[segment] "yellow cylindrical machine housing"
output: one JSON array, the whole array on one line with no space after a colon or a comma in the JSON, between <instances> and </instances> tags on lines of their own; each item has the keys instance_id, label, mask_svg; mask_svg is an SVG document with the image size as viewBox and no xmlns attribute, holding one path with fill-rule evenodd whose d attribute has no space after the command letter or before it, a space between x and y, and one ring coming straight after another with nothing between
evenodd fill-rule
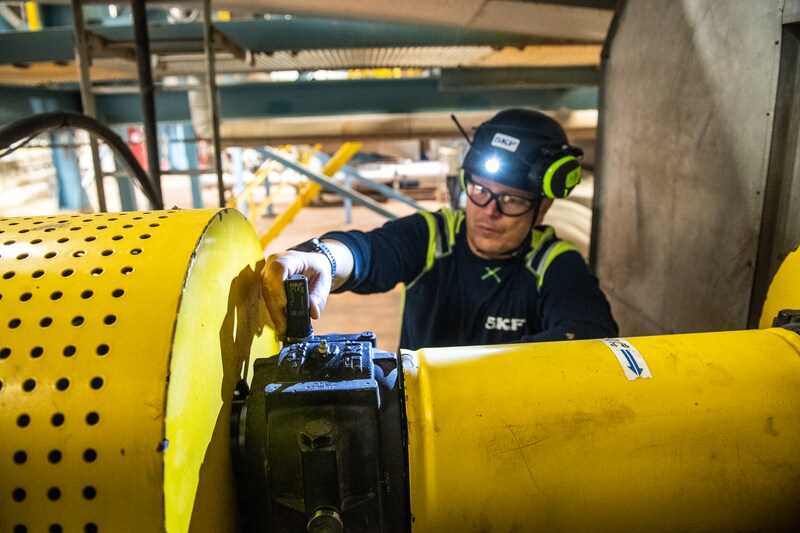
<instances>
[{"instance_id":1,"label":"yellow cylindrical machine housing","mask_svg":"<svg viewBox=\"0 0 800 533\"><path fill-rule=\"evenodd\" d=\"M414 531L581 531L798 530L800 517L800 334L776 328L752 331L630 338L626 341L647 365L652 378L629 379L632 363L601 340L420 350L403 354L409 443L410 497Z\"/></svg>"},{"instance_id":2,"label":"yellow cylindrical machine housing","mask_svg":"<svg viewBox=\"0 0 800 533\"><path fill-rule=\"evenodd\" d=\"M266 310L260 295L260 272L264 259L254 230L241 214L233 210L167 211L0 219L0 494L0 531L232 531L237 527L229 444L229 422L235 383L245 375L250 359L275 353L278 348L273 331L265 327Z\"/></svg>"},{"instance_id":3,"label":"yellow cylindrical machine housing","mask_svg":"<svg viewBox=\"0 0 800 533\"><path fill-rule=\"evenodd\" d=\"M759 328L767 328L772 326L774 320L782 310L800 310L800 245L797 245L783 261L772 280L762 309L762 313L759 322Z\"/></svg>"}]
</instances>

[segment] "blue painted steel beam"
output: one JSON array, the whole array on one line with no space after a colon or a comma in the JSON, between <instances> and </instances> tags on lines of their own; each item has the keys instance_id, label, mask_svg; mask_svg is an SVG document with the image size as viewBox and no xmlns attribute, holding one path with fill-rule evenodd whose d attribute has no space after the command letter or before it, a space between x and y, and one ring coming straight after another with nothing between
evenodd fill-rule
<instances>
[{"instance_id":1,"label":"blue painted steel beam","mask_svg":"<svg viewBox=\"0 0 800 533\"><path fill-rule=\"evenodd\" d=\"M266 118L390 113L449 112L498 109L511 106L524 106L547 110L560 109L597 109L597 88L591 87L569 89L489 90L440 91L436 78L364 80L253 84L220 87L222 118L230 119ZM81 111L79 91L49 90L0 86L0 124L8 123L41 111ZM130 124L141 124L142 116L138 93L97 95L96 102L99 120L107 125ZM156 115L159 122L186 122L190 120L190 111L186 92L161 91L156 93Z\"/></svg>"},{"instance_id":2,"label":"blue painted steel beam","mask_svg":"<svg viewBox=\"0 0 800 533\"><path fill-rule=\"evenodd\" d=\"M58 208L75 211L79 211L91 204L81 182L81 175L77 153L74 147L68 147L74 143L74 135L72 131L58 131L49 134L51 145L52 158L56 173ZM53 147L60 144L66 147Z\"/></svg>"},{"instance_id":3,"label":"blue painted steel beam","mask_svg":"<svg viewBox=\"0 0 800 533\"><path fill-rule=\"evenodd\" d=\"M229 86L221 87L222 113L224 118L281 117L334 115L345 115L363 113L401 113L480 110L500 108L517 105L549 109L565 108L570 109L593 109L597 107L597 93L595 88L587 88L568 90L543 90L441 91L437 78L406 78L402 79L382 79L297 82L289 84L276 83Z\"/></svg>"},{"instance_id":4,"label":"blue painted steel beam","mask_svg":"<svg viewBox=\"0 0 800 533\"><path fill-rule=\"evenodd\" d=\"M321 81L286 83L266 83L219 86L222 119L241 119L395 113L474 111L498 109L513 106L526 106L545 110L562 109L597 109L597 90L594 86L570 89L480 90L440 91L436 78L416 78L410 79ZM108 94L97 96L98 117L106 124L141 123L142 119L137 94ZM156 107L159 121L188 121L190 117L187 95L181 92L158 92Z\"/></svg>"},{"instance_id":5,"label":"blue painted steel beam","mask_svg":"<svg viewBox=\"0 0 800 533\"><path fill-rule=\"evenodd\" d=\"M237 44L254 52L294 51L324 49L441 46L465 46L520 47L548 42L540 38L505 32L471 30L462 28L427 25L296 17L288 20L278 18L215 22L214 27ZM69 61L73 60L72 27L45 28L38 32L0 32L0 64ZM174 24L163 22L150 22L147 28L156 50L159 43L172 42L176 45L202 51L202 23ZM133 28L129 25L106 25L88 24L86 29L114 42L133 43Z\"/></svg>"},{"instance_id":6,"label":"blue painted steel beam","mask_svg":"<svg viewBox=\"0 0 800 533\"><path fill-rule=\"evenodd\" d=\"M98 118L103 123L112 125L119 124L140 124L144 121L141 109L140 97L138 93L128 93L124 94L104 95L95 95ZM190 120L190 112L187 92L157 91L155 95L156 101L156 117L159 123L168 122L186 122Z\"/></svg>"},{"instance_id":7,"label":"blue painted steel beam","mask_svg":"<svg viewBox=\"0 0 800 533\"><path fill-rule=\"evenodd\" d=\"M600 81L600 70L598 66L579 66L577 67L548 67L470 68L442 69L440 75L440 89L445 90L468 90L505 88L514 89L556 87L560 88L588 86L598 86Z\"/></svg>"},{"instance_id":8,"label":"blue painted steel beam","mask_svg":"<svg viewBox=\"0 0 800 533\"><path fill-rule=\"evenodd\" d=\"M371 22L336 19L310 18L294 18L287 20L274 18L218 22L214 23L214 27L238 44L255 52L293 51L326 49L439 46L508 46L519 47L544 42L541 38L504 32L471 30L463 28L410 24ZM151 38L155 41L185 41L202 39L202 25L198 23L180 24L155 23L149 25ZM89 27L95 33L113 41L131 41L133 34L130 26L103 27Z\"/></svg>"},{"instance_id":9,"label":"blue painted steel beam","mask_svg":"<svg viewBox=\"0 0 800 533\"><path fill-rule=\"evenodd\" d=\"M37 113L59 111L70 111L81 112L82 108L79 91L75 90L70 91L39 89L26 87L6 86L0 86L0 125L6 124L22 118L25 118Z\"/></svg>"},{"instance_id":10,"label":"blue painted steel beam","mask_svg":"<svg viewBox=\"0 0 800 533\"><path fill-rule=\"evenodd\" d=\"M35 62L70 62L74 60L74 54L72 38L72 29L54 28L45 28L37 32L17 31L0 33L0 64L23 64Z\"/></svg>"},{"instance_id":11,"label":"blue painted steel beam","mask_svg":"<svg viewBox=\"0 0 800 533\"><path fill-rule=\"evenodd\" d=\"M519 47L544 42L541 38L507 32L474 30L456 27L401 23L373 22L354 20L322 18L301 18L295 17L290 20L274 18L266 20L244 20L215 24L222 32L254 52L265 52L283 50L301 50L351 48L412 47L419 46L510 46Z\"/></svg>"},{"instance_id":12,"label":"blue painted steel beam","mask_svg":"<svg viewBox=\"0 0 800 533\"><path fill-rule=\"evenodd\" d=\"M45 28L72 26L73 22L72 9L70 5L62 4L39 3L38 5L42 27ZM84 10L84 18L87 22L91 22L91 17L90 12L93 10L88 5Z\"/></svg>"},{"instance_id":13,"label":"blue painted steel beam","mask_svg":"<svg viewBox=\"0 0 800 533\"><path fill-rule=\"evenodd\" d=\"M134 211L138 209L133 181L128 174L123 171L124 175L115 175L114 178L116 180L120 201L121 210L127 212ZM114 132L123 139L127 139L127 128L121 127L116 127ZM119 166L115 158L113 158L114 162L115 172ZM107 173L103 173L105 177L109 177Z\"/></svg>"}]
</instances>

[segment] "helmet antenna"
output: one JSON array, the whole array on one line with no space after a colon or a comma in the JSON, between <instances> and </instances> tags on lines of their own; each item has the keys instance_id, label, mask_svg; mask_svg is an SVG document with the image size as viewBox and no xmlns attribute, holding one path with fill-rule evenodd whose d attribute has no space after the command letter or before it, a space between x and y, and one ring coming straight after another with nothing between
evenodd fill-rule
<instances>
[{"instance_id":1,"label":"helmet antenna","mask_svg":"<svg viewBox=\"0 0 800 533\"><path fill-rule=\"evenodd\" d=\"M461 133L470 145L472 145L472 141L467 133L458 120L454 114L449 115L458 128Z\"/></svg>"}]
</instances>

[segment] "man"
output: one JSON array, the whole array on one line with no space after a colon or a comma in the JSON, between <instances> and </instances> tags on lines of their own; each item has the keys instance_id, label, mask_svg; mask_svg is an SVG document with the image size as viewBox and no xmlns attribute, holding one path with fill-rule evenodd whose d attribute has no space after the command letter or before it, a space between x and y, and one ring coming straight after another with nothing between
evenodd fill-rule
<instances>
[{"instance_id":1,"label":"man","mask_svg":"<svg viewBox=\"0 0 800 533\"><path fill-rule=\"evenodd\" d=\"M556 237L552 228L540 225L554 198L565 197L580 180L580 149L569 145L565 132L556 121L540 112L522 109L502 111L478 128L463 164L462 181L468 197L466 211L443 209L436 213L423 212L390 222L372 232L332 232L269 258L264 273L264 297L279 336L286 330L284 280L293 273L308 276L312 318L319 318L329 293L349 290L359 293L385 292L402 282L406 289L400 347L406 349L430 347L613 337L618 333L606 299L575 246Z\"/></svg>"}]
</instances>

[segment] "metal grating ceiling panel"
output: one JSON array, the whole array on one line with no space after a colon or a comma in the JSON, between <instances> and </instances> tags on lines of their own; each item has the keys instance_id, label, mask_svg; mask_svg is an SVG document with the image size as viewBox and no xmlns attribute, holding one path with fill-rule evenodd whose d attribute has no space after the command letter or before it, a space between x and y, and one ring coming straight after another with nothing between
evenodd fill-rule
<instances>
[{"instance_id":1,"label":"metal grating ceiling panel","mask_svg":"<svg viewBox=\"0 0 800 533\"><path fill-rule=\"evenodd\" d=\"M523 67L585 65L599 64L600 45L536 45L519 49L506 47L500 50L487 46L401 47L383 48L306 50L297 52L283 51L271 54L255 53L250 62L237 59L227 52L217 52L217 73L222 74L247 73L296 70L300 71L390 68ZM0 83L10 85L34 86L52 83L78 83L78 73L73 62L64 63L42 62L28 64L24 66L0 65ZM172 76L205 75L205 59L203 54L175 54L154 57L154 76ZM120 58L94 58L91 70L91 79L95 82L136 80L135 62Z\"/></svg>"},{"instance_id":2,"label":"metal grating ceiling panel","mask_svg":"<svg viewBox=\"0 0 800 533\"><path fill-rule=\"evenodd\" d=\"M468 66L487 57L493 53L493 48L482 46L472 47L411 47L389 48L310 50L297 52L280 52L270 55L261 53L255 55L255 70L269 71L274 70L336 70L362 68L419 68Z\"/></svg>"},{"instance_id":3,"label":"metal grating ceiling panel","mask_svg":"<svg viewBox=\"0 0 800 533\"><path fill-rule=\"evenodd\" d=\"M0 84L7 85L32 86L40 86L49 84L72 83L79 83L79 74L76 64L71 61L64 63L45 62L20 65L0 65ZM134 62L117 58L99 58L93 60L90 70L91 79L96 82L136 80L137 72L136 66Z\"/></svg>"}]
</instances>

